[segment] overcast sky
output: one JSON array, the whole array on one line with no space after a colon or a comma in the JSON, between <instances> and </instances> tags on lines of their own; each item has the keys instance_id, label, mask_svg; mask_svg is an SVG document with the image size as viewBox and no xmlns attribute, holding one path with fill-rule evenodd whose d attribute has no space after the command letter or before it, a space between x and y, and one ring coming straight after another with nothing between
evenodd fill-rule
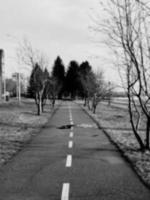
<instances>
[{"instance_id":1,"label":"overcast sky","mask_svg":"<svg viewBox=\"0 0 150 200\"><path fill-rule=\"evenodd\" d=\"M99 6L99 0L0 0L0 48L4 49L5 53L5 69L7 76L13 72L18 70L18 66L16 58L16 48L19 42L25 37L31 42L33 47L39 49L45 53L49 58L51 66L55 59L57 55L61 56L66 66L70 60L74 59L80 62L85 60L89 60L95 70L103 68L105 70L107 79L110 79L116 75L116 74L110 67L106 65L104 57L106 57L105 49L93 42L94 40L94 34L89 28L92 24L91 16L98 10Z\"/></svg>"}]
</instances>

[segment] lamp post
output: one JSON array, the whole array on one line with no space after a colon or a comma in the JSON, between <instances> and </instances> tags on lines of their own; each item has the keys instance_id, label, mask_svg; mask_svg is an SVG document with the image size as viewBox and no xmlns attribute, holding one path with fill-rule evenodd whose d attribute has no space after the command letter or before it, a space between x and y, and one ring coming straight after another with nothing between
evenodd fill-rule
<instances>
[{"instance_id":1,"label":"lamp post","mask_svg":"<svg viewBox=\"0 0 150 200\"><path fill-rule=\"evenodd\" d=\"M16 82L16 96L18 100L19 104L21 101L21 84L20 77L20 73L17 72L13 74L13 78L15 78Z\"/></svg>"},{"instance_id":2,"label":"lamp post","mask_svg":"<svg viewBox=\"0 0 150 200\"><path fill-rule=\"evenodd\" d=\"M3 86L2 88L3 83L2 85L3 81L3 62L4 50L2 49L0 49L0 100L2 100L2 90Z\"/></svg>"},{"instance_id":3,"label":"lamp post","mask_svg":"<svg viewBox=\"0 0 150 200\"><path fill-rule=\"evenodd\" d=\"M4 99L6 102L6 78L4 74L3 77L3 81L4 93Z\"/></svg>"}]
</instances>

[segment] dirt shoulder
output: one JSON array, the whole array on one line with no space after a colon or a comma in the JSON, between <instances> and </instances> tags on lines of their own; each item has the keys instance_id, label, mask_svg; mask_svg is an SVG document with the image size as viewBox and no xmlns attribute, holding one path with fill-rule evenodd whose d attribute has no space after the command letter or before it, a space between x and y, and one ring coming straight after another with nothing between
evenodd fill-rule
<instances>
[{"instance_id":1,"label":"dirt shoulder","mask_svg":"<svg viewBox=\"0 0 150 200\"><path fill-rule=\"evenodd\" d=\"M133 134L130 123L129 119L128 110L124 108L124 106L119 105L119 107L112 105L108 106L108 104L106 103L100 103L97 109L97 110L96 114L94 114L82 105L81 102L77 102L97 123L104 131L112 141L120 150L130 163L141 179L149 188L150 186L150 152L148 151L144 153L143 153L138 150L139 146ZM144 129L141 129L140 132L141 136L144 136ZM142 127L144 128L144 122Z\"/></svg>"},{"instance_id":2,"label":"dirt shoulder","mask_svg":"<svg viewBox=\"0 0 150 200\"><path fill-rule=\"evenodd\" d=\"M60 102L57 102L55 109L52 109L49 104L45 106L45 111L41 116L37 116L36 112L36 108L33 100L27 99L23 99L21 103L20 104L15 100L10 100L10 102L0 103L0 166L8 161L14 155L20 150L24 147L23 146L31 140L32 136L36 135L40 130L47 122L50 117L51 117L55 110L59 106Z\"/></svg>"}]
</instances>

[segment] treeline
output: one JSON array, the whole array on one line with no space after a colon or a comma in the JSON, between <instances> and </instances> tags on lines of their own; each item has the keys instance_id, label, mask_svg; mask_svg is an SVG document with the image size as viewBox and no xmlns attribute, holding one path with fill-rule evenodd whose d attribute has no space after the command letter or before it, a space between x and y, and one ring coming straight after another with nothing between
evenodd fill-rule
<instances>
[{"instance_id":1,"label":"treeline","mask_svg":"<svg viewBox=\"0 0 150 200\"><path fill-rule=\"evenodd\" d=\"M34 98L37 106L37 112L39 116L43 110L46 103L46 100L50 100L53 107L55 105L55 101L57 98L60 99L67 98L71 99L80 98L84 99L84 105L93 110L94 114L98 103L101 99L107 98L105 97L110 98L110 89L109 85L105 83L102 71L97 74L94 73L90 64L88 61L83 62L80 64L76 61L70 61L67 69L65 72L65 67L61 58L58 56L54 62L51 73L47 68L42 68L39 63L36 63L32 70L29 82L28 92L28 96Z\"/></svg>"}]
</instances>

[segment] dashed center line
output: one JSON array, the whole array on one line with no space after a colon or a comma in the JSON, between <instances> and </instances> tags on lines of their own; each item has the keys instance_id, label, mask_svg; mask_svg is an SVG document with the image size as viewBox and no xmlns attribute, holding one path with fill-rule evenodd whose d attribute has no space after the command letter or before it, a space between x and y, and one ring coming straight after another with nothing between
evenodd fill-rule
<instances>
[{"instance_id":1,"label":"dashed center line","mask_svg":"<svg viewBox=\"0 0 150 200\"><path fill-rule=\"evenodd\" d=\"M75 133L71 132L70 133L69 137L72 138L73 138L74 134Z\"/></svg>"},{"instance_id":2,"label":"dashed center line","mask_svg":"<svg viewBox=\"0 0 150 200\"><path fill-rule=\"evenodd\" d=\"M70 187L70 183L64 183L62 189L62 191L61 200L69 200L69 193ZM66 163L66 167L71 167L72 165L72 155L67 155ZM74 124L73 121L71 109L70 105L69 107L69 114L70 124L72 125ZM73 148L73 141L69 141L68 146L68 148ZM72 138L73 138L74 133L72 132L70 132L69 137ZM73 131L73 127L71 127L71 131Z\"/></svg>"},{"instance_id":3,"label":"dashed center line","mask_svg":"<svg viewBox=\"0 0 150 200\"><path fill-rule=\"evenodd\" d=\"M71 115L70 120L73 120Z\"/></svg>"},{"instance_id":4,"label":"dashed center line","mask_svg":"<svg viewBox=\"0 0 150 200\"><path fill-rule=\"evenodd\" d=\"M68 146L69 148L73 148L73 141L69 141Z\"/></svg>"},{"instance_id":5,"label":"dashed center line","mask_svg":"<svg viewBox=\"0 0 150 200\"><path fill-rule=\"evenodd\" d=\"M69 196L70 184L68 183L64 183L62 189L62 193L61 200L69 200Z\"/></svg>"},{"instance_id":6,"label":"dashed center line","mask_svg":"<svg viewBox=\"0 0 150 200\"><path fill-rule=\"evenodd\" d=\"M67 155L66 163L66 167L71 167L72 165L72 155Z\"/></svg>"},{"instance_id":7,"label":"dashed center line","mask_svg":"<svg viewBox=\"0 0 150 200\"><path fill-rule=\"evenodd\" d=\"M70 125L74 125L73 121L70 121Z\"/></svg>"}]
</instances>

